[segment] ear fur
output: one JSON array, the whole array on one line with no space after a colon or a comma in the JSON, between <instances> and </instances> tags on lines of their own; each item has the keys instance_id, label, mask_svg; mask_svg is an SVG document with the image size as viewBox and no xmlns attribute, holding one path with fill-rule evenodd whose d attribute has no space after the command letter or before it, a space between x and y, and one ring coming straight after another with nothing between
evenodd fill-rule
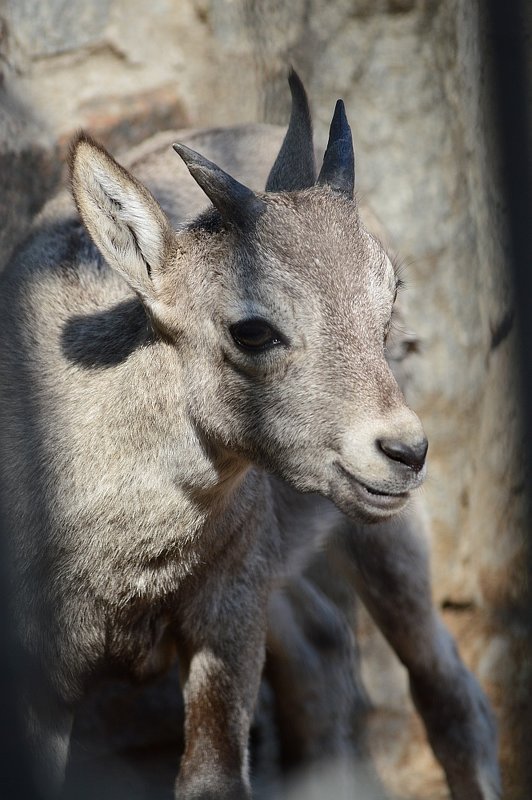
<instances>
[{"instance_id":1,"label":"ear fur","mask_svg":"<svg viewBox=\"0 0 532 800\"><path fill-rule=\"evenodd\" d=\"M148 302L154 299L155 289L152 279L154 274L162 269L172 236L170 225L164 213L149 191L110 156L104 148L83 133L72 142L70 163L73 195L82 219L93 240L110 266L114 268L140 297Z\"/></svg>"}]
</instances>

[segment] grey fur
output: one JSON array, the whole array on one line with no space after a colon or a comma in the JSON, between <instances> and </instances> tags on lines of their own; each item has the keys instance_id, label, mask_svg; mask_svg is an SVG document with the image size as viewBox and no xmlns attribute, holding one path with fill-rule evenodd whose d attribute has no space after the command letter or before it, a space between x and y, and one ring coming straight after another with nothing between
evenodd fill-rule
<instances>
[{"instance_id":1,"label":"grey fur","mask_svg":"<svg viewBox=\"0 0 532 800\"><path fill-rule=\"evenodd\" d=\"M497 797L495 735L488 706L474 679L467 673L432 610L424 552L406 524L389 534L387 519L403 508L424 475L386 457L376 444L382 436L415 445L423 436L421 424L407 406L385 358L384 339L394 303L396 279L387 254L361 223L356 202L320 185L299 191L259 194L261 210L250 225L233 225L212 209L187 224L182 213L196 214L205 204L181 179L176 161L153 143L129 158L143 184L88 138L78 138L72 156L73 191L82 219L105 259L93 245L66 196L52 202L2 278L0 320L2 326L0 436L2 501L12 533L13 608L22 647L42 683L28 682L25 699L28 728L46 787L57 791L67 757L69 724L75 706L94 677L113 670L144 678L165 668L178 655L184 688L186 745L176 789L182 800L249 797L247 740L263 664L269 599L280 580L297 574L314 544L335 531L347 550L360 592L411 673L413 692L456 799ZM246 147L259 152L281 142L277 129L250 127L172 137L199 147L234 173ZM251 316L262 316L283 334L285 343L256 357L240 350L231 338L230 325ZM315 714L333 731L326 707L348 705L349 682L339 678ZM451 708L449 723L443 731L425 687ZM256 162L238 176L256 190L267 174ZM305 585L283 597L293 604ZM271 600L269 636L276 636ZM286 650L286 625L278 646ZM165 211L143 185L149 184ZM315 741L301 747L315 753ZM337 508L356 521L348 524Z\"/></svg>"}]
</instances>

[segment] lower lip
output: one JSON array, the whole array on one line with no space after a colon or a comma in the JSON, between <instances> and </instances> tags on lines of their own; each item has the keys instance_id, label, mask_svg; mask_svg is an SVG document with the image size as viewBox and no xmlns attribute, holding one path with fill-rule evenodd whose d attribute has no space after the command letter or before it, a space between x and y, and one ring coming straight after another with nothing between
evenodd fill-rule
<instances>
[{"instance_id":1,"label":"lower lip","mask_svg":"<svg viewBox=\"0 0 532 800\"><path fill-rule=\"evenodd\" d=\"M361 482L339 464L337 466L345 477L349 479L350 483L354 485L360 498L365 505L369 505L376 509L386 511L390 511L397 507L402 506L409 496L408 492L393 494L380 493L372 489Z\"/></svg>"}]
</instances>

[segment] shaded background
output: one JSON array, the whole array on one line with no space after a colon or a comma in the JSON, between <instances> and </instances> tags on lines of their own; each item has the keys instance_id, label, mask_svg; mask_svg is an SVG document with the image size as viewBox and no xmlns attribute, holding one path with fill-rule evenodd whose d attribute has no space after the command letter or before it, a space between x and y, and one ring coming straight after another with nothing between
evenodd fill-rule
<instances>
[{"instance_id":1,"label":"shaded background","mask_svg":"<svg viewBox=\"0 0 532 800\"><path fill-rule=\"evenodd\" d=\"M0 267L25 232L30 220L61 179L61 157L74 130L85 126L116 154L156 131L187 126L214 126L246 121L287 122L289 106L285 69L290 62L299 70L311 98L317 142L324 142L336 97L344 98L354 134L359 193L386 227L391 248L400 255L408 290L402 299L408 326L420 339L419 351L411 354L407 398L423 420L430 442L429 477L424 490L429 510L435 600L459 642L461 652L490 695L500 722L505 798L524 798L521 736L529 721L532 674L529 615L526 608L525 503L514 312L505 248L505 205L501 198L500 170L490 112L493 88L483 46L485 23L477 0L154 0L149 5L137 0L5 0L0 9ZM424 799L446 797L446 790L409 701L405 675L367 617L361 613L359 627L363 677L375 710L371 717L373 746L383 778L403 797Z\"/></svg>"}]
</instances>

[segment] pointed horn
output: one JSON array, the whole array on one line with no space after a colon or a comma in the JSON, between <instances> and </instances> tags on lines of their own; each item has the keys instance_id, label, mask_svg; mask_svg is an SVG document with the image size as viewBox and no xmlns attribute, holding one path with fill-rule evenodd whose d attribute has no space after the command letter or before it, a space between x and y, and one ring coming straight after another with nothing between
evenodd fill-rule
<instances>
[{"instance_id":1,"label":"pointed horn","mask_svg":"<svg viewBox=\"0 0 532 800\"><path fill-rule=\"evenodd\" d=\"M239 228L243 228L264 209L265 205L261 199L250 189L236 180L218 166L195 151L180 143L174 143L173 148L183 160L190 173L223 217L224 221Z\"/></svg>"},{"instance_id":2,"label":"pointed horn","mask_svg":"<svg viewBox=\"0 0 532 800\"><path fill-rule=\"evenodd\" d=\"M312 133L312 123L308 100L302 81L294 70L290 68L288 79L292 98L292 105L289 126L279 153L269 175L266 186L266 191L291 191L307 188L315 184L315 166Z\"/></svg>"},{"instance_id":3,"label":"pointed horn","mask_svg":"<svg viewBox=\"0 0 532 800\"><path fill-rule=\"evenodd\" d=\"M317 182L321 185L328 185L334 190L351 198L353 197L355 176L354 154L351 130L345 112L344 102L338 99L330 128L328 144L324 157L323 164Z\"/></svg>"}]
</instances>

